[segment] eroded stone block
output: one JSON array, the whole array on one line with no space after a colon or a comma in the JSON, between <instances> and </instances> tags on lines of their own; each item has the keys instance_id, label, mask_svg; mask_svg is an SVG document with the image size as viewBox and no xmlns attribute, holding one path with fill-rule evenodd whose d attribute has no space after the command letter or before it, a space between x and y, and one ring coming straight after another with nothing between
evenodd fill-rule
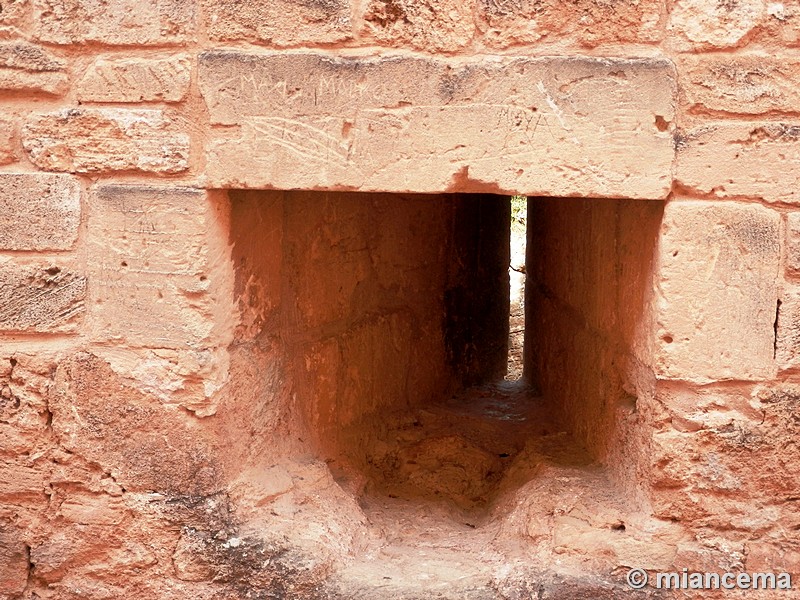
<instances>
[{"instance_id":1,"label":"eroded stone block","mask_svg":"<svg viewBox=\"0 0 800 600\"><path fill-rule=\"evenodd\" d=\"M60 94L65 92L67 88L67 77L64 61L57 58L42 48L38 46L22 42L0 43L0 89L23 91L39 91L51 94Z\"/></svg>"},{"instance_id":2,"label":"eroded stone block","mask_svg":"<svg viewBox=\"0 0 800 600\"><path fill-rule=\"evenodd\" d=\"M30 332L59 333L75 331L85 310L86 277L61 264L21 265L14 261L8 260L0 262L0 288L3 292L0 296L0 330L15 332Z\"/></svg>"},{"instance_id":3,"label":"eroded stone block","mask_svg":"<svg viewBox=\"0 0 800 600\"><path fill-rule=\"evenodd\" d=\"M516 44L527 44L539 41L552 42L566 40L577 40L581 45L591 47L606 43L633 42L655 42L663 36L664 4L654 0L623 0L615 2L602 2L595 0L578 0L566 3L553 0L480 0L477 4L478 29L483 33L488 44L497 47L506 47Z\"/></svg>"},{"instance_id":4,"label":"eroded stone block","mask_svg":"<svg viewBox=\"0 0 800 600\"><path fill-rule=\"evenodd\" d=\"M77 239L81 208L80 203L80 187L77 180L68 175L46 174L16 174L6 173L0 175L0 250L65 250L71 248Z\"/></svg>"},{"instance_id":5,"label":"eroded stone block","mask_svg":"<svg viewBox=\"0 0 800 600\"><path fill-rule=\"evenodd\" d=\"M729 1L707 0L680 0L671 8L669 32L679 38L684 38L684 45L713 48L725 48L739 45L764 19L766 6L764 0L743 0Z\"/></svg>"},{"instance_id":6,"label":"eroded stone block","mask_svg":"<svg viewBox=\"0 0 800 600\"><path fill-rule=\"evenodd\" d=\"M200 87L209 108L212 125L240 125L240 129L213 129L207 156L209 183L215 187L275 187L281 189L338 188L394 192L491 191L537 195L664 198L670 189L673 142L669 124L673 119L674 78L671 63L661 60L602 60L579 58L500 58L473 63L399 57L373 58L335 58L311 54L251 54L219 50L200 55Z\"/></svg>"},{"instance_id":7,"label":"eroded stone block","mask_svg":"<svg viewBox=\"0 0 800 600\"><path fill-rule=\"evenodd\" d=\"M790 274L795 275L800 275L800 213L795 212L787 214L787 268Z\"/></svg>"},{"instance_id":8,"label":"eroded stone block","mask_svg":"<svg viewBox=\"0 0 800 600\"><path fill-rule=\"evenodd\" d=\"M203 0L206 24L210 37L217 40L247 40L277 46L284 46L302 44L328 44L352 38L352 29L350 3L346 0L250 0L244 3L236 0Z\"/></svg>"},{"instance_id":9,"label":"eroded stone block","mask_svg":"<svg viewBox=\"0 0 800 600\"><path fill-rule=\"evenodd\" d=\"M0 164L7 164L15 162L19 159L19 151L20 149L17 123L13 118L0 115Z\"/></svg>"},{"instance_id":10,"label":"eroded stone block","mask_svg":"<svg viewBox=\"0 0 800 600\"><path fill-rule=\"evenodd\" d=\"M138 45L176 43L192 39L195 28L196 6L195 2L180 0L112 0L99 4L91 0L33 0L34 14L34 36L39 40L50 43L65 44L88 42L97 42L116 45Z\"/></svg>"},{"instance_id":11,"label":"eroded stone block","mask_svg":"<svg viewBox=\"0 0 800 600\"><path fill-rule=\"evenodd\" d=\"M739 113L755 114L776 111L792 112L800 109L800 92L797 87L800 82L800 61L785 57L773 57L762 55L749 54L745 55L726 55L694 56L683 59L681 65L682 85L688 101L692 104L701 105L709 109Z\"/></svg>"},{"instance_id":12,"label":"eroded stone block","mask_svg":"<svg viewBox=\"0 0 800 600\"><path fill-rule=\"evenodd\" d=\"M704 194L712 194L720 198L759 198L772 202L800 203L800 123L763 122L716 122L679 133L677 137L678 150L676 179L682 185Z\"/></svg>"},{"instance_id":13,"label":"eroded stone block","mask_svg":"<svg viewBox=\"0 0 800 600\"><path fill-rule=\"evenodd\" d=\"M432 52L443 51L453 51L465 46L471 41L475 31L472 5L457 0L372 0L367 3L363 17L364 26L363 33L374 38L378 43L388 46L408 45L423 50Z\"/></svg>"},{"instance_id":14,"label":"eroded stone block","mask_svg":"<svg viewBox=\"0 0 800 600\"><path fill-rule=\"evenodd\" d=\"M98 102L132 102L153 101L176 102L183 100L188 91L191 71L191 64L187 56L178 56L165 59L97 59L89 68L77 85L78 98L83 101Z\"/></svg>"},{"instance_id":15,"label":"eroded stone block","mask_svg":"<svg viewBox=\"0 0 800 600\"><path fill-rule=\"evenodd\" d=\"M92 275L92 326L94 339L122 341L131 347L172 348L208 347L216 324L215 311L229 311L229 306L214 306L215 286L221 284L214 265L225 259L220 248L216 249L207 241L217 219L204 191L192 188L119 185L103 185L90 194L88 230L89 271Z\"/></svg>"},{"instance_id":16,"label":"eroded stone block","mask_svg":"<svg viewBox=\"0 0 800 600\"><path fill-rule=\"evenodd\" d=\"M781 367L785 369L800 366L800 287L792 285L785 288L781 295L781 304L777 315L776 346L776 357Z\"/></svg>"},{"instance_id":17,"label":"eroded stone block","mask_svg":"<svg viewBox=\"0 0 800 600\"><path fill-rule=\"evenodd\" d=\"M27 584L29 569L28 554L29 550L23 543L23 533L7 523L0 522L0 588L3 594L8 594L7 598L17 597L22 594Z\"/></svg>"},{"instance_id":18,"label":"eroded stone block","mask_svg":"<svg viewBox=\"0 0 800 600\"><path fill-rule=\"evenodd\" d=\"M45 170L75 172L95 172L133 170L154 173L174 173L188 170L189 138L163 110L96 109L67 109L56 113L38 114L31 117L23 128L22 141L33 163Z\"/></svg>"},{"instance_id":19,"label":"eroded stone block","mask_svg":"<svg viewBox=\"0 0 800 600\"><path fill-rule=\"evenodd\" d=\"M659 343L656 354L656 368L660 377L704 382L729 379L759 380L774 374L774 326L778 296L777 281L780 269L780 215L772 210L755 204L676 201L668 204L665 211L660 248L659 297L657 307L657 318Z\"/></svg>"}]
</instances>

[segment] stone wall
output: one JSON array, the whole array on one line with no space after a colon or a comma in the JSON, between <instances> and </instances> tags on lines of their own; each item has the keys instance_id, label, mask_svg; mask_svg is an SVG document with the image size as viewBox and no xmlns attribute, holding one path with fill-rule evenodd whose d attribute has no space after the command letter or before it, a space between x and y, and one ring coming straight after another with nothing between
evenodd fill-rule
<instances>
[{"instance_id":1,"label":"stone wall","mask_svg":"<svg viewBox=\"0 0 800 600\"><path fill-rule=\"evenodd\" d=\"M339 457L337 428L391 406L395 387L441 396L454 384L441 310L455 276L440 249L458 246L451 225L461 194L529 194L541 230L528 232L546 256L530 256L542 294L528 314L543 321L528 344L551 349L526 360L566 423L643 513L682 532L657 545L661 566L697 570L800 571L798 447L800 398L800 94L800 5L794 2L683 0L658 1L420 0L220 0L8 0L0 12L0 599L352 597L326 588L335 560L363 548L366 523L353 492L323 460ZM263 523L266 505L298 536L302 553L282 541L286 529ZM424 194L394 205L355 193ZM393 376L375 385L370 360L391 363ZM299 506L312 507L320 521L298 517ZM391 230L415 231L407 248ZM521 598L498 583L495 598Z\"/></svg>"}]
</instances>

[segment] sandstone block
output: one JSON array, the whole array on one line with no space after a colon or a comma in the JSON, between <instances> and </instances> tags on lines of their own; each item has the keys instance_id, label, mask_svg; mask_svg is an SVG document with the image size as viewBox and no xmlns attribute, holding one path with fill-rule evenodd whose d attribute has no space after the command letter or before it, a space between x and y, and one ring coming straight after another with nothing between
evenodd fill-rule
<instances>
[{"instance_id":1,"label":"sandstone block","mask_svg":"<svg viewBox=\"0 0 800 600\"><path fill-rule=\"evenodd\" d=\"M389 46L406 45L430 52L445 51L454 51L468 44L473 37L475 29L472 12L473 8L471 4L453 0L436 1L428 0L371 0L366 6L363 17L364 27L363 34L370 36L379 43Z\"/></svg>"},{"instance_id":2,"label":"sandstone block","mask_svg":"<svg viewBox=\"0 0 800 600\"><path fill-rule=\"evenodd\" d=\"M26 465L12 459L0 459L0 500L5 504L25 500L33 497L40 498L46 487L46 474L43 469Z\"/></svg>"},{"instance_id":3,"label":"sandstone block","mask_svg":"<svg viewBox=\"0 0 800 600\"><path fill-rule=\"evenodd\" d=\"M787 256L787 268L790 274L795 275L800 275L800 213L789 213L787 216L787 242L786 246Z\"/></svg>"},{"instance_id":4,"label":"sandstone block","mask_svg":"<svg viewBox=\"0 0 800 600\"><path fill-rule=\"evenodd\" d=\"M21 265L8 260L0 263L0 287L3 291L0 301L0 330L12 332L40 332L51 333L75 331L85 311L86 277L66 267L53 264L37 265Z\"/></svg>"},{"instance_id":5,"label":"sandstone block","mask_svg":"<svg viewBox=\"0 0 800 600\"><path fill-rule=\"evenodd\" d=\"M658 60L610 60L551 58L506 58L470 63L418 58L338 58L309 54L250 54L220 50L200 55L200 85L214 125L240 125L240 129L213 129L207 160L211 187L273 187L281 189L311 189L320 187L399 192L486 191L537 195L656 198L666 197L671 184L673 141L668 129L673 117L674 80L669 62Z\"/></svg>"},{"instance_id":6,"label":"sandstone block","mask_svg":"<svg viewBox=\"0 0 800 600\"><path fill-rule=\"evenodd\" d=\"M9 117L0 116L0 164L4 165L15 162L19 159L19 137L15 120Z\"/></svg>"},{"instance_id":7,"label":"sandstone block","mask_svg":"<svg viewBox=\"0 0 800 600\"><path fill-rule=\"evenodd\" d=\"M781 304L777 316L776 358L781 367L785 369L800 366L800 286L787 286L781 295Z\"/></svg>"},{"instance_id":8,"label":"sandstone block","mask_svg":"<svg viewBox=\"0 0 800 600\"><path fill-rule=\"evenodd\" d=\"M634 42L653 42L661 38L665 13L663 4L653 0L625 0L617 2L598 2L594 0L579 0L567 3L550 0L480 0L477 5L478 28L484 35L488 44L495 47L506 47L516 44L543 41L577 40L581 45L590 47L605 43Z\"/></svg>"},{"instance_id":9,"label":"sandstone block","mask_svg":"<svg viewBox=\"0 0 800 600\"><path fill-rule=\"evenodd\" d=\"M346 0L319 0L298 2L290 0L253 0L243 3L236 0L203 0L207 29L211 38L217 40L232 40L243 39L278 46L285 46L301 44L328 44L352 38L350 3Z\"/></svg>"},{"instance_id":10,"label":"sandstone block","mask_svg":"<svg viewBox=\"0 0 800 600\"><path fill-rule=\"evenodd\" d=\"M94 42L116 45L138 45L176 43L192 40L195 29L196 6L194 2L179 0L112 0L99 4L91 0L33 0L34 18L34 37L41 41L59 44Z\"/></svg>"},{"instance_id":11,"label":"sandstone block","mask_svg":"<svg viewBox=\"0 0 800 600\"><path fill-rule=\"evenodd\" d=\"M800 3L796 0L785 0L781 2L767 2L766 9L766 14L761 25L761 34L759 38L773 43L777 41L780 45L794 47L800 45Z\"/></svg>"},{"instance_id":12,"label":"sandstone block","mask_svg":"<svg viewBox=\"0 0 800 600\"><path fill-rule=\"evenodd\" d=\"M8 596L0 596L4 598L12 598L22 594L27 584L29 566L28 561L28 550L22 542L24 534L6 523L0 522L0 586L1 594L8 594Z\"/></svg>"},{"instance_id":13,"label":"sandstone block","mask_svg":"<svg viewBox=\"0 0 800 600\"><path fill-rule=\"evenodd\" d=\"M765 15L766 6L764 0L745 0L729 1L707 0L678 0L671 9L668 31L679 40L683 38L685 46L695 46L711 48L722 48L740 45L750 33L760 25Z\"/></svg>"},{"instance_id":14,"label":"sandstone block","mask_svg":"<svg viewBox=\"0 0 800 600\"><path fill-rule=\"evenodd\" d=\"M105 185L94 190L89 199L88 240L88 270L92 277L92 326L94 339L124 341L128 346L158 348L184 348L210 345L217 321L215 311L228 311L233 303L215 306L216 289L224 279L215 268L225 260L223 249L227 243L221 232L217 249L207 239L218 220L204 191L190 188Z\"/></svg>"},{"instance_id":15,"label":"sandstone block","mask_svg":"<svg viewBox=\"0 0 800 600\"><path fill-rule=\"evenodd\" d=\"M680 66L683 79L682 87L690 104L702 106L714 110L753 114L775 111L791 112L800 110L800 61L785 57L774 57L750 54L737 56L729 55L694 56L685 58Z\"/></svg>"},{"instance_id":16,"label":"sandstone block","mask_svg":"<svg viewBox=\"0 0 800 600\"><path fill-rule=\"evenodd\" d=\"M72 176L55 174L19 174L5 173L0 175L0 250L65 250L71 248L77 239L81 208L79 183Z\"/></svg>"},{"instance_id":17,"label":"sandstone block","mask_svg":"<svg viewBox=\"0 0 800 600\"><path fill-rule=\"evenodd\" d=\"M774 374L774 326L778 296L777 283L780 267L780 215L759 205L686 201L675 201L668 204L665 211L660 249L659 296L657 310L659 344L656 353L656 366L659 377L704 382L729 379L759 380Z\"/></svg>"},{"instance_id":18,"label":"sandstone block","mask_svg":"<svg viewBox=\"0 0 800 600\"><path fill-rule=\"evenodd\" d=\"M22 142L33 163L46 171L93 172L133 170L154 173L176 173L188 169L189 136L178 128L168 114L159 110L91 109L69 109L54 113L33 115L22 129Z\"/></svg>"},{"instance_id":19,"label":"sandstone block","mask_svg":"<svg viewBox=\"0 0 800 600\"><path fill-rule=\"evenodd\" d=\"M176 102L182 101L188 92L191 70L191 63L186 55L162 59L97 59L89 68L77 85L78 98L82 101L95 102L132 102L153 101Z\"/></svg>"},{"instance_id":20,"label":"sandstone block","mask_svg":"<svg viewBox=\"0 0 800 600\"><path fill-rule=\"evenodd\" d=\"M64 62L38 46L22 42L0 43L0 89L20 91L39 91L51 94L60 94L65 92L67 88L67 76Z\"/></svg>"},{"instance_id":21,"label":"sandstone block","mask_svg":"<svg viewBox=\"0 0 800 600\"><path fill-rule=\"evenodd\" d=\"M92 355L81 353L60 362L50 396L53 430L62 447L98 465L106 472L114 472L115 481L128 492L151 491L172 494L208 494L219 489L220 477L217 457L203 427L187 424L188 418L185 413L163 405L160 400L125 384L104 361ZM65 518L80 523L96 520L115 524L124 514L122 503L106 496L91 500L85 496L66 506ZM103 512L95 513L89 506L100 503Z\"/></svg>"},{"instance_id":22,"label":"sandstone block","mask_svg":"<svg viewBox=\"0 0 800 600\"><path fill-rule=\"evenodd\" d=\"M720 198L738 197L757 198L772 202L800 203L800 125L775 122L736 122L728 123L717 122L679 133L677 137L678 150L676 180L682 185L704 194L711 194Z\"/></svg>"},{"instance_id":23,"label":"sandstone block","mask_svg":"<svg viewBox=\"0 0 800 600\"><path fill-rule=\"evenodd\" d=\"M30 0L8 0L3 5L3 9L0 13L0 26L9 27L17 26L30 14Z\"/></svg>"}]
</instances>

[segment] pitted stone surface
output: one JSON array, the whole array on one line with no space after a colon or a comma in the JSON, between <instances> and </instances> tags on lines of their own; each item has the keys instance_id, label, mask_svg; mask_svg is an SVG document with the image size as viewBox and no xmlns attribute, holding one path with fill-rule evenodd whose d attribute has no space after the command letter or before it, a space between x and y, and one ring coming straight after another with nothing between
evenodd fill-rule
<instances>
[{"instance_id":1,"label":"pitted stone surface","mask_svg":"<svg viewBox=\"0 0 800 600\"><path fill-rule=\"evenodd\" d=\"M311 54L252 54L217 50L200 56L200 87L209 109L212 125L239 126L213 129L206 161L211 187L272 187L282 189L334 188L400 192L482 191L568 196L663 198L669 192L673 154L672 134L674 83L671 63L663 60L623 60L572 58L497 58L478 63L402 57L372 58L335 58Z\"/></svg>"},{"instance_id":2,"label":"pitted stone surface","mask_svg":"<svg viewBox=\"0 0 800 600\"><path fill-rule=\"evenodd\" d=\"M44 170L73 172L136 171L155 173L174 173L188 170L189 136L178 127L167 112L159 110L93 109L76 109L33 115L22 129L22 140L32 162Z\"/></svg>"},{"instance_id":3,"label":"pitted stone surface","mask_svg":"<svg viewBox=\"0 0 800 600\"><path fill-rule=\"evenodd\" d=\"M776 308L778 298L777 279L780 269L780 215L773 210L754 204L691 201L669 202L665 211L660 252L659 291L657 314L659 345L656 354L656 372L664 378L694 381L736 380L756 380L774 375L775 330Z\"/></svg>"},{"instance_id":4,"label":"pitted stone surface","mask_svg":"<svg viewBox=\"0 0 800 600\"><path fill-rule=\"evenodd\" d=\"M65 250L71 248L77 238L80 219L80 187L76 179L68 175L44 174L9 174L0 174L0 250Z\"/></svg>"}]
</instances>

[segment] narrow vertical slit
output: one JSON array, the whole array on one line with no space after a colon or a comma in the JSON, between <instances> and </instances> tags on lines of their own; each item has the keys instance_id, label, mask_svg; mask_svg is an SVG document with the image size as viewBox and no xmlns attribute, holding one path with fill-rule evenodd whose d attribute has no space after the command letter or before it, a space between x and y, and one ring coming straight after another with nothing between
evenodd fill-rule
<instances>
[{"instance_id":1,"label":"narrow vertical slit","mask_svg":"<svg viewBox=\"0 0 800 600\"><path fill-rule=\"evenodd\" d=\"M773 326L774 333L773 344L773 359L777 359L778 335L779 320L780 312L780 308L782 303L779 298L776 303L776 307L775 318Z\"/></svg>"},{"instance_id":2,"label":"narrow vertical slit","mask_svg":"<svg viewBox=\"0 0 800 600\"><path fill-rule=\"evenodd\" d=\"M523 374L523 353L525 329L525 301L524 294L526 270L525 263L527 228L527 196L517 195L511 197L509 282L510 288L508 357L506 381L519 381Z\"/></svg>"}]
</instances>

